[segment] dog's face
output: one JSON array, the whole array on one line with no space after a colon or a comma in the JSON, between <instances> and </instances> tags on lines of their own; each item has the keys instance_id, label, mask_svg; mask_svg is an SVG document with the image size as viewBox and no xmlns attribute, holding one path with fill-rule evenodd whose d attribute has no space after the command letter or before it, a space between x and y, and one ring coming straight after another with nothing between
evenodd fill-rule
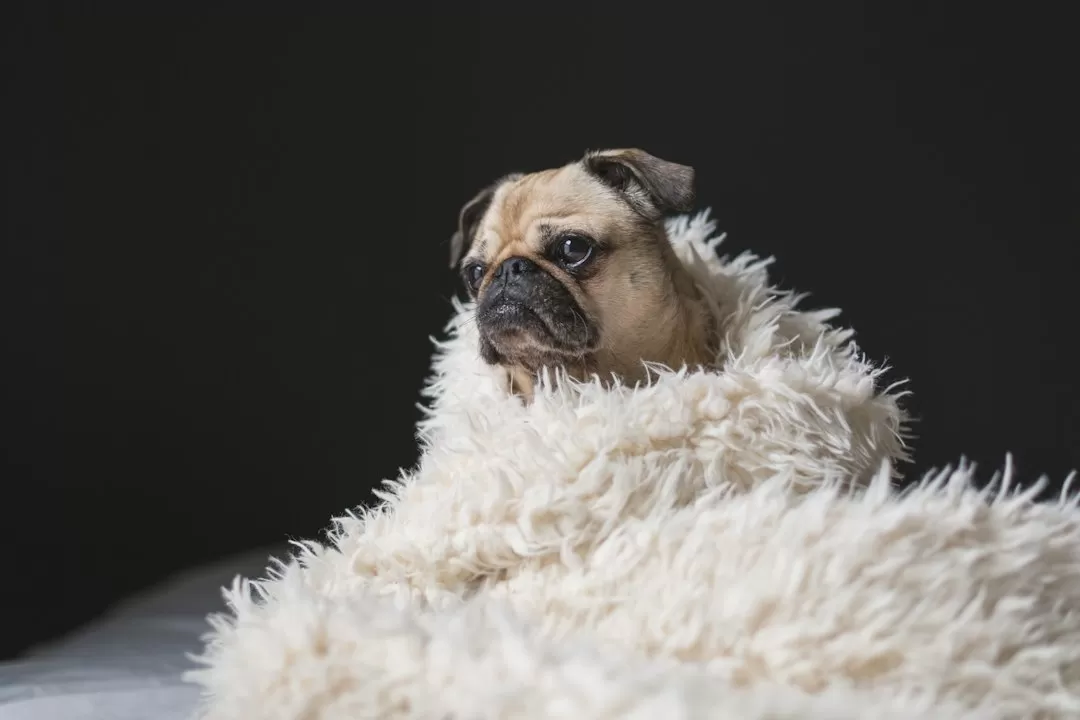
<instances>
[{"instance_id":1,"label":"dog's face","mask_svg":"<svg viewBox=\"0 0 1080 720\"><path fill-rule=\"evenodd\" d=\"M593 372L637 376L643 359L673 365L696 361L702 350L695 315L700 313L692 284L673 254L662 225L665 213L689 210L693 197L693 169L664 161L637 149L590 153L581 160L556 169L507 176L482 191L462 209L453 242L451 264L459 265L465 285L475 302L481 354L486 362L507 367L520 378L546 367L561 367L578 376Z\"/></svg>"}]
</instances>

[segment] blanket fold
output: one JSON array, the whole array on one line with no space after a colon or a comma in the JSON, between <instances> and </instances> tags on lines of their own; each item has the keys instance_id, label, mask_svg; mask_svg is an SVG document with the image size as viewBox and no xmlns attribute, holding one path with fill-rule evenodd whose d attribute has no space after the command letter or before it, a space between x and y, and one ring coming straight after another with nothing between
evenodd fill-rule
<instances>
[{"instance_id":1,"label":"blanket fold","mask_svg":"<svg viewBox=\"0 0 1080 720\"><path fill-rule=\"evenodd\" d=\"M379 492L382 505L337 519L327 543L308 542L260 582L239 579L227 595L229 613L215 617L200 669L189 676L207 691L200 718L757 718L1076 717L1080 712L1080 538L1074 501L1036 505L1032 493L1012 494L974 489L971 466L943 471L902 494L893 487L897 464L906 460L904 416L897 387L881 387L882 370L860 355L849 330L830 325L837 312L800 310L801 297L769 286L766 262L751 255L718 257L714 223L704 214L669 221L671 244L713 305L722 342L714 371L654 368L650 384L632 388L558 378L542 382L531 405L507 394L503 376L478 357L469 306L459 305L435 356L426 413L418 434L423 450L419 465Z\"/></svg>"}]
</instances>

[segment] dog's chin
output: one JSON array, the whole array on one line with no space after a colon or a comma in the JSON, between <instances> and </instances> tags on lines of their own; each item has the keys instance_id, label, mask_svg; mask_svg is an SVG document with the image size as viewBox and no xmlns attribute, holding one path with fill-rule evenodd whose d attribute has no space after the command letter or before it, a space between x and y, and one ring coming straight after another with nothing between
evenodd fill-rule
<instances>
[{"instance_id":1,"label":"dog's chin","mask_svg":"<svg viewBox=\"0 0 1080 720\"><path fill-rule=\"evenodd\" d=\"M546 313L521 302L503 302L496 305L478 308L477 321L480 332L480 354L486 362L493 365L514 365L530 370L538 370L542 367L556 367L581 359L594 349L590 341L596 333L577 311Z\"/></svg>"}]
</instances>

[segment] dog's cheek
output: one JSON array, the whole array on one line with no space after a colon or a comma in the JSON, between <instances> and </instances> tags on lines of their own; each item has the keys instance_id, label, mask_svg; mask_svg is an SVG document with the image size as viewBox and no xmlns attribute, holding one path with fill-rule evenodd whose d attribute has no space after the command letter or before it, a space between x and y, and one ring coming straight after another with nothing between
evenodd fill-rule
<instances>
[{"instance_id":1,"label":"dog's cheek","mask_svg":"<svg viewBox=\"0 0 1080 720\"><path fill-rule=\"evenodd\" d=\"M588 317L592 315L591 311L593 304L590 300L590 286L594 284L591 278L576 278L566 275L560 277L552 273L551 277L560 289L548 298L549 302L563 304L569 304L575 311L584 314Z\"/></svg>"},{"instance_id":2,"label":"dog's cheek","mask_svg":"<svg viewBox=\"0 0 1080 720\"><path fill-rule=\"evenodd\" d=\"M605 288L599 277L595 277L574 287L568 289L575 304L575 309L591 328L593 333L598 333L604 322ZM625 302L624 298L621 302Z\"/></svg>"}]
</instances>

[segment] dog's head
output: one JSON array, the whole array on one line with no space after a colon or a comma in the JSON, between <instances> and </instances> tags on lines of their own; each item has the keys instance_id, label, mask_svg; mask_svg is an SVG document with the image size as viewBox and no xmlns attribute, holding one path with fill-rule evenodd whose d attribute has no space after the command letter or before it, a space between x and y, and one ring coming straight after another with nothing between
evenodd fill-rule
<instances>
[{"instance_id":1,"label":"dog's head","mask_svg":"<svg viewBox=\"0 0 1080 720\"><path fill-rule=\"evenodd\" d=\"M663 221L666 214L690 210L694 194L694 171L690 167L662 160L638 149L589 152L583 159L556 169L506 176L483 190L462 208L451 248L451 265L460 267L465 286L475 302L481 354L486 362L507 367L520 378L546 367L560 366L576 376L593 373L639 377L645 360L676 366L704 360L707 333L696 288L674 255L664 232Z\"/></svg>"}]
</instances>

